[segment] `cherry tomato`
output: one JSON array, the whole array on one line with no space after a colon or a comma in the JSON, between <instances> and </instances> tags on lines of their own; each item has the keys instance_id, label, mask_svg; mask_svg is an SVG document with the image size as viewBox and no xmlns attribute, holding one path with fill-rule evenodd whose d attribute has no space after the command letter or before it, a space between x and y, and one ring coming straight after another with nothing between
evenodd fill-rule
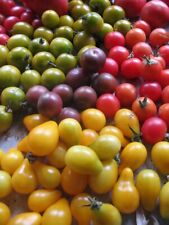
<instances>
[{"instance_id":1,"label":"cherry tomato","mask_svg":"<svg viewBox=\"0 0 169 225\"><path fill-rule=\"evenodd\" d=\"M90 129L84 129L82 132L80 143L81 145L88 146L94 142L97 138L98 137L98 133L94 130Z\"/></svg>"},{"instance_id":2,"label":"cherry tomato","mask_svg":"<svg viewBox=\"0 0 169 225\"><path fill-rule=\"evenodd\" d=\"M162 88L164 88L169 85L169 69L163 69L161 72L158 80Z\"/></svg>"},{"instance_id":3,"label":"cherry tomato","mask_svg":"<svg viewBox=\"0 0 169 225\"><path fill-rule=\"evenodd\" d=\"M159 100L161 96L162 90L162 89L159 83L155 82L151 81L153 82L146 82L141 85L139 89L140 96L147 97L151 99L155 102Z\"/></svg>"},{"instance_id":4,"label":"cherry tomato","mask_svg":"<svg viewBox=\"0 0 169 225\"><path fill-rule=\"evenodd\" d=\"M131 58L124 60L122 64L121 65L121 72L122 76L128 79L138 78L138 77L142 75L143 68L143 64L141 60L137 58Z\"/></svg>"},{"instance_id":5,"label":"cherry tomato","mask_svg":"<svg viewBox=\"0 0 169 225\"><path fill-rule=\"evenodd\" d=\"M163 28L157 28L155 29L150 33L149 38L149 42L151 45L151 46L155 47L159 47L165 44L169 41L169 36L167 31Z\"/></svg>"},{"instance_id":6,"label":"cherry tomato","mask_svg":"<svg viewBox=\"0 0 169 225\"><path fill-rule=\"evenodd\" d=\"M168 201L169 197L168 199L169 195L169 182L168 182L164 184L161 189L160 194L159 200L160 210L160 214L163 219L169 219L169 203Z\"/></svg>"},{"instance_id":7,"label":"cherry tomato","mask_svg":"<svg viewBox=\"0 0 169 225\"><path fill-rule=\"evenodd\" d=\"M24 213L18 214L11 219L8 224L9 225L18 225L20 224L25 225L29 224L30 225L41 225L41 218L42 218L40 214L35 212L26 212Z\"/></svg>"},{"instance_id":8,"label":"cherry tomato","mask_svg":"<svg viewBox=\"0 0 169 225\"><path fill-rule=\"evenodd\" d=\"M145 42L146 40L146 36L143 30L139 28L132 28L132 29L128 31L125 37L126 43L126 45L130 48L131 48L137 43L141 42Z\"/></svg>"},{"instance_id":9,"label":"cherry tomato","mask_svg":"<svg viewBox=\"0 0 169 225\"><path fill-rule=\"evenodd\" d=\"M160 62L161 65L164 70L166 67L166 63L163 57L159 55L154 55L156 56L151 56L151 58L153 58L159 62Z\"/></svg>"},{"instance_id":10,"label":"cherry tomato","mask_svg":"<svg viewBox=\"0 0 169 225\"><path fill-rule=\"evenodd\" d=\"M167 66L169 65L169 46L167 45L165 45L159 48L159 52L160 56L162 56L166 63L166 67Z\"/></svg>"},{"instance_id":11,"label":"cherry tomato","mask_svg":"<svg viewBox=\"0 0 169 225\"><path fill-rule=\"evenodd\" d=\"M8 206L2 202L0 202L0 223L1 225L5 225L9 223L8 222L10 218L11 214L10 210Z\"/></svg>"},{"instance_id":12,"label":"cherry tomato","mask_svg":"<svg viewBox=\"0 0 169 225\"><path fill-rule=\"evenodd\" d=\"M104 44L105 48L110 49L115 46L124 46L125 44L125 39L123 35L124 34L119 33L121 32L115 31L111 31L113 32L109 32L105 37L104 40Z\"/></svg>"},{"instance_id":13,"label":"cherry tomato","mask_svg":"<svg viewBox=\"0 0 169 225\"><path fill-rule=\"evenodd\" d=\"M117 65L121 65L123 61L127 59L129 55L129 53L128 49L122 46L114 46L116 47L112 47L109 51L107 56L109 57L107 58L111 58L113 59L119 64Z\"/></svg>"},{"instance_id":14,"label":"cherry tomato","mask_svg":"<svg viewBox=\"0 0 169 225\"><path fill-rule=\"evenodd\" d=\"M166 104L163 104L159 107L158 112L158 116L166 122L168 129L169 127L169 103L164 103Z\"/></svg>"},{"instance_id":15,"label":"cherry tomato","mask_svg":"<svg viewBox=\"0 0 169 225\"><path fill-rule=\"evenodd\" d=\"M147 56L153 55L152 54L152 49L148 43L143 42L139 42L135 44L132 48L132 50L134 57L142 59L142 57Z\"/></svg>"},{"instance_id":16,"label":"cherry tomato","mask_svg":"<svg viewBox=\"0 0 169 225\"><path fill-rule=\"evenodd\" d=\"M117 76L119 71L119 67L116 61L111 58L106 58L106 60L104 66L102 68L99 72L100 73L109 73L114 76Z\"/></svg>"},{"instance_id":17,"label":"cherry tomato","mask_svg":"<svg viewBox=\"0 0 169 225\"><path fill-rule=\"evenodd\" d=\"M151 31L151 28L149 24L145 21L140 19L141 20L138 20L134 23L133 28L139 28L143 30L147 37L148 37Z\"/></svg>"},{"instance_id":18,"label":"cherry tomato","mask_svg":"<svg viewBox=\"0 0 169 225\"><path fill-rule=\"evenodd\" d=\"M27 129L29 131L33 129L35 127L42 124L43 123L48 121L49 119L46 117L40 114L33 114L31 115L25 116L23 120L23 123L24 125Z\"/></svg>"},{"instance_id":19,"label":"cherry tomato","mask_svg":"<svg viewBox=\"0 0 169 225\"><path fill-rule=\"evenodd\" d=\"M2 198L8 196L12 191L12 186L11 177L6 171L0 170L0 184L1 182L0 189L0 197Z\"/></svg>"}]
</instances>

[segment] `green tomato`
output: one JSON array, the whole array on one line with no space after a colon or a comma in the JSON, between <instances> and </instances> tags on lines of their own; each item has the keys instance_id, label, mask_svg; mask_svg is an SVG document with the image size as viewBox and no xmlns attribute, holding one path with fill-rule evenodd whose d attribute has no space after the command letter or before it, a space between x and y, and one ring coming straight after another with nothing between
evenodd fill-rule
<instances>
[{"instance_id":1,"label":"green tomato","mask_svg":"<svg viewBox=\"0 0 169 225\"><path fill-rule=\"evenodd\" d=\"M43 38L39 37L41 38L36 38L31 41L29 46L29 50L31 51L33 55L39 52L46 51L50 50L49 49L49 44L47 40Z\"/></svg>"},{"instance_id":2,"label":"green tomato","mask_svg":"<svg viewBox=\"0 0 169 225\"><path fill-rule=\"evenodd\" d=\"M43 12L41 19L43 25L48 28L51 29L53 29L57 27L59 23L59 15L53 10L45 10L47 11Z\"/></svg>"},{"instance_id":3,"label":"green tomato","mask_svg":"<svg viewBox=\"0 0 169 225\"><path fill-rule=\"evenodd\" d=\"M89 5L92 11L95 11L102 15L104 11L107 7L111 5L110 1L108 0L90 0Z\"/></svg>"},{"instance_id":4,"label":"green tomato","mask_svg":"<svg viewBox=\"0 0 169 225\"><path fill-rule=\"evenodd\" d=\"M23 72L31 63L32 59L32 55L30 51L27 49L23 47L18 47L14 48L9 52L8 57L8 64L15 66L21 71Z\"/></svg>"},{"instance_id":5,"label":"green tomato","mask_svg":"<svg viewBox=\"0 0 169 225\"><path fill-rule=\"evenodd\" d=\"M77 60L75 56L65 53L62 54L57 57L57 58L55 63L57 68L58 68L64 72L66 74L72 69L76 67L77 65Z\"/></svg>"},{"instance_id":6,"label":"green tomato","mask_svg":"<svg viewBox=\"0 0 169 225\"><path fill-rule=\"evenodd\" d=\"M85 31L80 31L82 32L77 33L74 38L73 41L73 43L76 49L79 50L83 47L87 45L94 45L94 46L96 45L95 38L91 35Z\"/></svg>"},{"instance_id":7,"label":"green tomato","mask_svg":"<svg viewBox=\"0 0 169 225\"><path fill-rule=\"evenodd\" d=\"M12 29L12 32L13 36L15 34L23 34L29 37L30 38L32 37L33 33L33 27L29 24L25 22L19 22L15 24Z\"/></svg>"},{"instance_id":8,"label":"green tomato","mask_svg":"<svg viewBox=\"0 0 169 225\"><path fill-rule=\"evenodd\" d=\"M77 32L82 31L84 30L84 26L83 21L82 19L79 19L75 21L73 25L73 30Z\"/></svg>"},{"instance_id":9,"label":"green tomato","mask_svg":"<svg viewBox=\"0 0 169 225\"><path fill-rule=\"evenodd\" d=\"M6 88L2 91L1 96L1 103L5 106L9 107L13 112L18 111L20 108L21 110L22 105L24 102L26 98L25 94L20 88L16 87L7 87L9 88Z\"/></svg>"},{"instance_id":10,"label":"green tomato","mask_svg":"<svg viewBox=\"0 0 169 225\"><path fill-rule=\"evenodd\" d=\"M71 41L73 40L74 32L72 28L68 26L61 26L63 27L56 28L56 30L54 32L54 37L62 37L66 38Z\"/></svg>"},{"instance_id":11,"label":"green tomato","mask_svg":"<svg viewBox=\"0 0 169 225\"><path fill-rule=\"evenodd\" d=\"M23 47L28 48L30 43L30 41L29 37L25 36L27 35L21 34L17 34L12 36L8 39L7 46L9 50L10 50L16 47Z\"/></svg>"},{"instance_id":12,"label":"green tomato","mask_svg":"<svg viewBox=\"0 0 169 225\"><path fill-rule=\"evenodd\" d=\"M25 92L27 92L29 88L33 86L41 84L40 83L41 77L39 73L35 70L27 70L23 73L22 74L21 79L20 81L23 88Z\"/></svg>"},{"instance_id":13,"label":"green tomato","mask_svg":"<svg viewBox=\"0 0 169 225\"><path fill-rule=\"evenodd\" d=\"M59 25L60 27L63 26L67 26L72 27L74 22L73 18L71 16L67 15L64 15L60 17L59 21Z\"/></svg>"},{"instance_id":14,"label":"green tomato","mask_svg":"<svg viewBox=\"0 0 169 225\"><path fill-rule=\"evenodd\" d=\"M73 0L69 2L69 6L68 6L70 13L72 11L73 7L79 5L83 5L84 4L83 1L79 0Z\"/></svg>"},{"instance_id":15,"label":"green tomato","mask_svg":"<svg viewBox=\"0 0 169 225\"><path fill-rule=\"evenodd\" d=\"M86 4L81 4L83 5L78 5L74 6L72 10L71 11L71 16L72 16L74 20L76 20L80 18L86 14L90 12L91 12L91 11L90 7Z\"/></svg>"},{"instance_id":16,"label":"green tomato","mask_svg":"<svg viewBox=\"0 0 169 225\"><path fill-rule=\"evenodd\" d=\"M15 66L9 65L5 65L0 68L0 89L3 89L7 87L14 86L18 86L20 82L21 73L20 72Z\"/></svg>"},{"instance_id":17,"label":"green tomato","mask_svg":"<svg viewBox=\"0 0 169 225\"><path fill-rule=\"evenodd\" d=\"M126 34L132 27L131 23L130 22L130 21L124 19L122 20L117 21L114 25L114 30L120 32L125 35L126 35Z\"/></svg>"},{"instance_id":18,"label":"green tomato","mask_svg":"<svg viewBox=\"0 0 169 225\"><path fill-rule=\"evenodd\" d=\"M103 40L106 34L113 31L113 29L112 25L108 24L109 23L104 23L101 31L97 33L96 34L99 39Z\"/></svg>"},{"instance_id":19,"label":"green tomato","mask_svg":"<svg viewBox=\"0 0 169 225\"><path fill-rule=\"evenodd\" d=\"M33 38L43 38L47 40L48 42L52 42L51 41L53 38L53 34L52 30L49 29L44 27L41 27L37 28L34 32L33 36L35 37Z\"/></svg>"},{"instance_id":20,"label":"green tomato","mask_svg":"<svg viewBox=\"0 0 169 225\"><path fill-rule=\"evenodd\" d=\"M65 53L69 53L71 54L73 50L73 46L71 42L67 39L62 37L58 37L54 39L53 39L51 43L50 44L50 52L56 57L58 57L60 54Z\"/></svg>"},{"instance_id":21,"label":"green tomato","mask_svg":"<svg viewBox=\"0 0 169 225\"><path fill-rule=\"evenodd\" d=\"M0 45L0 66L2 66L6 64L7 64L7 58L9 51L7 47L3 45Z\"/></svg>"},{"instance_id":22,"label":"green tomato","mask_svg":"<svg viewBox=\"0 0 169 225\"><path fill-rule=\"evenodd\" d=\"M37 72L42 73L47 69L52 67L56 67L55 62L55 58L51 53L43 51L44 52L40 52L35 55L34 56L32 60L32 65L33 69L39 71Z\"/></svg>"},{"instance_id":23,"label":"green tomato","mask_svg":"<svg viewBox=\"0 0 169 225\"><path fill-rule=\"evenodd\" d=\"M41 78L41 84L51 90L53 88L57 85L63 83L65 80L65 76L63 72L59 69L55 68L50 68L46 70L45 70L42 75Z\"/></svg>"},{"instance_id":24,"label":"green tomato","mask_svg":"<svg viewBox=\"0 0 169 225\"><path fill-rule=\"evenodd\" d=\"M0 133L4 133L5 132L11 127L13 120L13 115L11 111L7 109L8 108L3 105L0 105Z\"/></svg>"},{"instance_id":25,"label":"green tomato","mask_svg":"<svg viewBox=\"0 0 169 225\"><path fill-rule=\"evenodd\" d=\"M103 15L104 22L108 23L112 25L114 25L115 22L119 20L124 18L125 16L125 12L122 7L116 5L112 5L108 7L104 10Z\"/></svg>"}]
</instances>

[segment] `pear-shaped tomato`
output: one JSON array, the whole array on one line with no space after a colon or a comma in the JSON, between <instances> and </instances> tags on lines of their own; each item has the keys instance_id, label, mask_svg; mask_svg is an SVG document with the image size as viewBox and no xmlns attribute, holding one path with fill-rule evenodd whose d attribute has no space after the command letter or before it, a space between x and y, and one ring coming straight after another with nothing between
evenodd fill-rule
<instances>
[{"instance_id":1,"label":"pear-shaped tomato","mask_svg":"<svg viewBox=\"0 0 169 225\"><path fill-rule=\"evenodd\" d=\"M11 177L6 171L0 170L0 198L6 197L7 196L12 192L12 188Z\"/></svg>"},{"instance_id":2,"label":"pear-shaped tomato","mask_svg":"<svg viewBox=\"0 0 169 225\"><path fill-rule=\"evenodd\" d=\"M165 219L169 219L169 182L168 182L164 184L161 189L160 194L159 202L160 206L160 213L161 217Z\"/></svg>"},{"instance_id":3,"label":"pear-shaped tomato","mask_svg":"<svg viewBox=\"0 0 169 225\"><path fill-rule=\"evenodd\" d=\"M22 152L26 153L31 152L31 149L28 143L28 135L27 135L19 141L17 145L17 149Z\"/></svg>"},{"instance_id":4,"label":"pear-shaped tomato","mask_svg":"<svg viewBox=\"0 0 169 225\"><path fill-rule=\"evenodd\" d=\"M27 224L32 225L41 225L41 215L39 213L31 212L25 212L27 213L22 213L15 216L9 221L7 225L29 225Z\"/></svg>"},{"instance_id":5,"label":"pear-shaped tomato","mask_svg":"<svg viewBox=\"0 0 169 225\"><path fill-rule=\"evenodd\" d=\"M36 156L45 156L54 151L58 143L59 136L58 127L57 123L53 121L48 121L32 129L28 135L28 143L30 147L32 153Z\"/></svg>"},{"instance_id":6,"label":"pear-shaped tomato","mask_svg":"<svg viewBox=\"0 0 169 225\"><path fill-rule=\"evenodd\" d=\"M43 123L47 122L49 119L46 117L40 114L34 114L26 116L25 116L23 120L23 123L27 130L29 131L33 129L35 127L42 124Z\"/></svg>"},{"instance_id":7,"label":"pear-shaped tomato","mask_svg":"<svg viewBox=\"0 0 169 225\"><path fill-rule=\"evenodd\" d=\"M2 202L0 202L0 224L2 225L6 225L8 222L10 218L11 214L10 210L8 206Z\"/></svg>"}]
</instances>

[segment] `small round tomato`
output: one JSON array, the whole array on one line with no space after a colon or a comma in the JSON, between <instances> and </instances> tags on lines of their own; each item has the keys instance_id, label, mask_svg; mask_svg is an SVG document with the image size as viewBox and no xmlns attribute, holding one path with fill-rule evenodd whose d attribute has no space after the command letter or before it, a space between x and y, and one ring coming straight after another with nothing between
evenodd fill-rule
<instances>
[{"instance_id":1,"label":"small round tomato","mask_svg":"<svg viewBox=\"0 0 169 225\"><path fill-rule=\"evenodd\" d=\"M133 28L138 28L142 29L145 33L147 37L148 37L151 31L151 28L149 24L145 21L140 19L141 20L138 20L134 23Z\"/></svg>"},{"instance_id":2,"label":"small round tomato","mask_svg":"<svg viewBox=\"0 0 169 225\"><path fill-rule=\"evenodd\" d=\"M98 137L98 133L94 130L90 129L86 129L82 130L82 133L80 143L81 145L88 146L94 142L97 138Z\"/></svg>"},{"instance_id":3,"label":"small round tomato","mask_svg":"<svg viewBox=\"0 0 169 225\"><path fill-rule=\"evenodd\" d=\"M165 45L159 48L159 52L160 56L162 56L166 63L166 67L167 66L169 65L169 46L167 45Z\"/></svg>"},{"instance_id":4,"label":"small round tomato","mask_svg":"<svg viewBox=\"0 0 169 225\"><path fill-rule=\"evenodd\" d=\"M137 58L130 58L123 61L123 62L121 66L121 72L122 76L128 79L138 78L138 77L142 75L143 68L143 64L141 60Z\"/></svg>"},{"instance_id":5,"label":"small round tomato","mask_svg":"<svg viewBox=\"0 0 169 225\"><path fill-rule=\"evenodd\" d=\"M119 71L119 67L117 63L114 59L110 58L106 58L105 64L104 65L99 72L100 73L109 73L114 76L117 76Z\"/></svg>"},{"instance_id":6,"label":"small round tomato","mask_svg":"<svg viewBox=\"0 0 169 225\"><path fill-rule=\"evenodd\" d=\"M159 201L160 209L160 214L163 219L169 219L169 201L168 203L169 195L169 182L166 182L162 187L160 193Z\"/></svg>"},{"instance_id":7,"label":"small round tomato","mask_svg":"<svg viewBox=\"0 0 169 225\"><path fill-rule=\"evenodd\" d=\"M143 30L139 28L132 28L132 29L128 31L125 37L126 43L126 45L130 48L131 48L137 43L141 42L145 42L146 40L146 36Z\"/></svg>"},{"instance_id":8,"label":"small round tomato","mask_svg":"<svg viewBox=\"0 0 169 225\"><path fill-rule=\"evenodd\" d=\"M158 80L162 88L164 88L169 85L169 69L163 69L161 72Z\"/></svg>"},{"instance_id":9,"label":"small round tomato","mask_svg":"<svg viewBox=\"0 0 169 225\"><path fill-rule=\"evenodd\" d=\"M162 95L161 93L162 97L161 95L162 99L162 102L165 103L169 103L169 85L167 85L162 91Z\"/></svg>"},{"instance_id":10,"label":"small round tomato","mask_svg":"<svg viewBox=\"0 0 169 225\"><path fill-rule=\"evenodd\" d=\"M163 45L167 43L169 40L169 36L167 31L163 28L157 28L155 29L150 33L149 38L149 44L150 42L151 46L155 47L159 47L158 48Z\"/></svg>"},{"instance_id":11,"label":"small round tomato","mask_svg":"<svg viewBox=\"0 0 169 225\"><path fill-rule=\"evenodd\" d=\"M142 57L146 56L150 56L152 53L152 49L148 43L143 42L139 42L135 44L132 48L132 50L134 57L142 59Z\"/></svg>"},{"instance_id":12,"label":"small round tomato","mask_svg":"<svg viewBox=\"0 0 169 225\"><path fill-rule=\"evenodd\" d=\"M0 105L0 125L1 123L0 130L0 134L5 132L11 127L13 120L13 116L12 112L9 111L11 110L6 109L8 108L3 105Z\"/></svg>"},{"instance_id":13,"label":"small round tomato","mask_svg":"<svg viewBox=\"0 0 169 225\"><path fill-rule=\"evenodd\" d=\"M159 100L161 96L162 90L162 89L159 83L155 82L146 82L142 84L139 88L139 90L140 96L147 97L151 99L155 102Z\"/></svg>"},{"instance_id":14,"label":"small round tomato","mask_svg":"<svg viewBox=\"0 0 169 225\"><path fill-rule=\"evenodd\" d=\"M119 33L121 32L115 31L111 31L113 32L110 32L105 36L104 41L104 47L105 45L106 49L110 49L115 46L124 46L125 44L125 39L123 35L124 34Z\"/></svg>"},{"instance_id":15,"label":"small round tomato","mask_svg":"<svg viewBox=\"0 0 169 225\"><path fill-rule=\"evenodd\" d=\"M9 218L10 218L11 214L10 210L8 206L2 202L0 202L0 223L1 225L5 225L8 224Z\"/></svg>"},{"instance_id":16,"label":"small round tomato","mask_svg":"<svg viewBox=\"0 0 169 225\"><path fill-rule=\"evenodd\" d=\"M0 197L2 198L8 196L12 191L12 187L11 176L6 172L2 170L0 170L0 184L1 182L0 189Z\"/></svg>"},{"instance_id":17,"label":"small round tomato","mask_svg":"<svg viewBox=\"0 0 169 225\"><path fill-rule=\"evenodd\" d=\"M119 65L121 65L123 61L127 59L129 55L129 53L128 49L122 46L116 46L112 48L111 48L108 53L108 58L111 58L115 60L118 64Z\"/></svg>"},{"instance_id":18,"label":"small round tomato","mask_svg":"<svg viewBox=\"0 0 169 225\"><path fill-rule=\"evenodd\" d=\"M164 103L166 104L163 104L159 107L158 112L158 116L166 122L168 129L169 127L169 103Z\"/></svg>"}]
</instances>

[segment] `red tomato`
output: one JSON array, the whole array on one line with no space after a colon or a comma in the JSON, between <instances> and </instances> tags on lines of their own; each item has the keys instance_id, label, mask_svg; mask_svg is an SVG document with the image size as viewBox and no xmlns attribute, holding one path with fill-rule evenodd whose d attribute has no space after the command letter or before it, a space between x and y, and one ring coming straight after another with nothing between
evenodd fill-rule
<instances>
[{"instance_id":1,"label":"red tomato","mask_svg":"<svg viewBox=\"0 0 169 225\"><path fill-rule=\"evenodd\" d=\"M9 38L10 37L6 34L0 34L0 45L6 45Z\"/></svg>"},{"instance_id":2,"label":"red tomato","mask_svg":"<svg viewBox=\"0 0 169 225\"><path fill-rule=\"evenodd\" d=\"M165 59L166 66L169 66L169 45L165 45L159 48L159 53L162 58L163 56L164 61Z\"/></svg>"},{"instance_id":3,"label":"red tomato","mask_svg":"<svg viewBox=\"0 0 169 225\"><path fill-rule=\"evenodd\" d=\"M169 103L169 85L167 85L162 91L162 102L165 103Z\"/></svg>"},{"instance_id":4,"label":"red tomato","mask_svg":"<svg viewBox=\"0 0 169 225\"><path fill-rule=\"evenodd\" d=\"M107 93L109 94L104 94L100 96L97 100L96 104L96 108L103 112L105 114L106 118L113 118L115 114L120 108L120 102L117 97L113 94L111 94Z\"/></svg>"},{"instance_id":5,"label":"red tomato","mask_svg":"<svg viewBox=\"0 0 169 225\"><path fill-rule=\"evenodd\" d=\"M159 107L158 112L159 117L165 121L167 125L168 129L169 127L169 103L164 103L166 104L163 104Z\"/></svg>"},{"instance_id":6,"label":"red tomato","mask_svg":"<svg viewBox=\"0 0 169 225\"><path fill-rule=\"evenodd\" d=\"M130 79L136 78L140 76L141 76L143 68L143 64L141 60L137 58L130 58L124 61L123 62L121 66L121 73L125 78Z\"/></svg>"},{"instance_id":7,"label":"red tomato","mask_svg":"<svg viewBox=\"0 0 169 225\"><path fill-rule=\"evenodd\" d=\"M148 2L147 2L142 9L141 14L141 19L145 20L152 28L162 27L168 23L169 21L169 9L167 5L161 1L153 0Z\"/></svg>"},{"instance_id":8,"label":"red tomato","mask_svg":"<svg viewBox=\"0 0 169 225\"><path fill-rule=\"evenodd\" d=\"M7 16L11 14L10 13L11 8L15 6L16 5L15 1L11 0L1 0L0 3L1 7L0 8L0 13Z\"/></svg>"},{"instance_id":9,"label":"red tomato","mask_svg":"<svg viewBox=\"0 0 169 225\"><path fill-rule=\"evenodd\" d=\"M123 83L119 85L118 85L115 92L116 97L119 99L121 106L126 107L131 106L134 100L136 99L137 95L136 87L133 85L129 83Z\"/></svg>"},{"instance_id":10,"label":"red tomato","mask_svg":"<svg viewBox=\"0 0 169 225\"><path fill-rule=\"evenodd\" d=\"M128 49L122 46L116 46L112 48L111 48L108 53L108 58L111 58L115 60L118 64L119 65L121 65L122 62L128 58L129 54L129 53Z\"/></svg>"},{"instance_id":11,"label":"red tomato","mask_svg":"<svg viewBox=\"0 0 169 225\"><path fill-rule=\"evenodd\" d=\"M131 48L137 43L140 42L145 42L146 40L146 36L143 30L138 28L134 28L130 30L129 30L126 35L125 37L127 46Z\"/></svg>"},{"instance_id":12,"label":"red tomato","mask_svg":"<svg viewBox=\"0 0 169 225\"><path fill-rule=\"evenodd\" d=\"M132 106L132 110L137 116L140 122L142 122L151 117L155 116L157 113L157 108L155 104L150 98L144 97L140 97L138 98L133 102Z\"/></svg>"},{"instance_id":13,"label":"red tomato","mask_svg":"<svg viewBox=\"0 0 169 225\"><path fill-rule=\"evenodd\" d=\"M159 47L165 44L169 41L169 37L168 33L165 29L161 28L157 28L153 30L150 34L149 39L149 43L154 47Z\"/></svg>"},{"instance_id":14,"label":"red tomato","mask_svg":"<svg viewBox=\"0 0 169 225\"><path fill-rule=\"evenodd\" d=\"M124 46L125 44L125 39L122 33L121 33L117 31L113 31L108 33L107 33L104 39L104 44L105 48L110 49L115 46Z\"/></svg>"},{"instance_id":15,"label":"red tomato","mask_svg":"<svg viewBox=\"0 0 169 225\"><path fill-rule=\"evenodd\" d=\"M146 120L145 120L142 126L141 130L144 141L148 143L149 144L154 144L163 140L165 137L167 130L167 126L165 122L165 121L160 118L156 117L152 117Z\"/></svg>"},{"instance_id":16,"label":"red tomato","mask_svg":"<svg viewBox=\"0 0 169 225\"><path fill-rule=\"evenodd\" d=\"M150 57L158 61L158 63L159 61L162 66L162 69L165 69L166 67L166 63L163 57L159 55L155 56L152 56Z\"/></svg>"},{"instance_id":17,"label":"red tomato","mask_svg":"<svg viewBox=\"0 0 169 225\"><path fill-rule=\"evenodd\" d=\"M144 42L139 42L133 46L132 51L134 55L134 57L139 58L143 59L141 58L144 56L150 56L152 53L152 49L149 44L148 44Z\"/></svg>"},{"instance_id":18,"label":"red tomato","mask_svg":"<svg viewBox=\"0 0 169 225\"><path fill-rule=\"evenodd\" d=\"M138 20L134 23L133 28L138 28L142 29L145 33L147 37L148 37L151 31L151 27L150 26L146 21L142 20Z\"/></svg>"},{"instance_id":19,"label":"red tomato","mask_svg":"<svg viewBox=\"0 0 169 225\"><path fill-rule=\"evenodd\" d=\"M116 61L110 58L106 58L106 59L105 63L103 67L99 72L102 73L109 73L113 75L113 76L117 76L118 75L119 67Z\"/></svg>"},{"instance_id":20,"label":"red tomato","mask_svg":"<svg viewBox=\"0 0 169 225\"><path fill-rule=\"evenodd\" d=\"M160 84L156 82L145 82L147 83L143 83L140 87L139 90L140 96L147 97L153 100L154 101L158 101L160 99L162 90Z\"/></svg>"},{"instance_id":21,"label":"red tomato","mask_svg":"<svg viewBox=\"0 0 169 225\"><path fill-rule=\"evenodd\" d=\"M162 87L163 88L169 85L169 69L164 69L166 70L162 70L161 75L160 73L159 79L158 79L160 84Z\"/></svg>"},{"instance_id":22,"label":"red tomato","mask_svg":"<svg viewBox=\"0 0 169 225\"><path fill-rule=\"evenodd\" d=\"M3 24L3 25L7 31L11 31L13 26L15 26L13 25L20 21L21 20L17 17L13 16L10 16L6 18Z\"/></svg>"}]
</instances>

